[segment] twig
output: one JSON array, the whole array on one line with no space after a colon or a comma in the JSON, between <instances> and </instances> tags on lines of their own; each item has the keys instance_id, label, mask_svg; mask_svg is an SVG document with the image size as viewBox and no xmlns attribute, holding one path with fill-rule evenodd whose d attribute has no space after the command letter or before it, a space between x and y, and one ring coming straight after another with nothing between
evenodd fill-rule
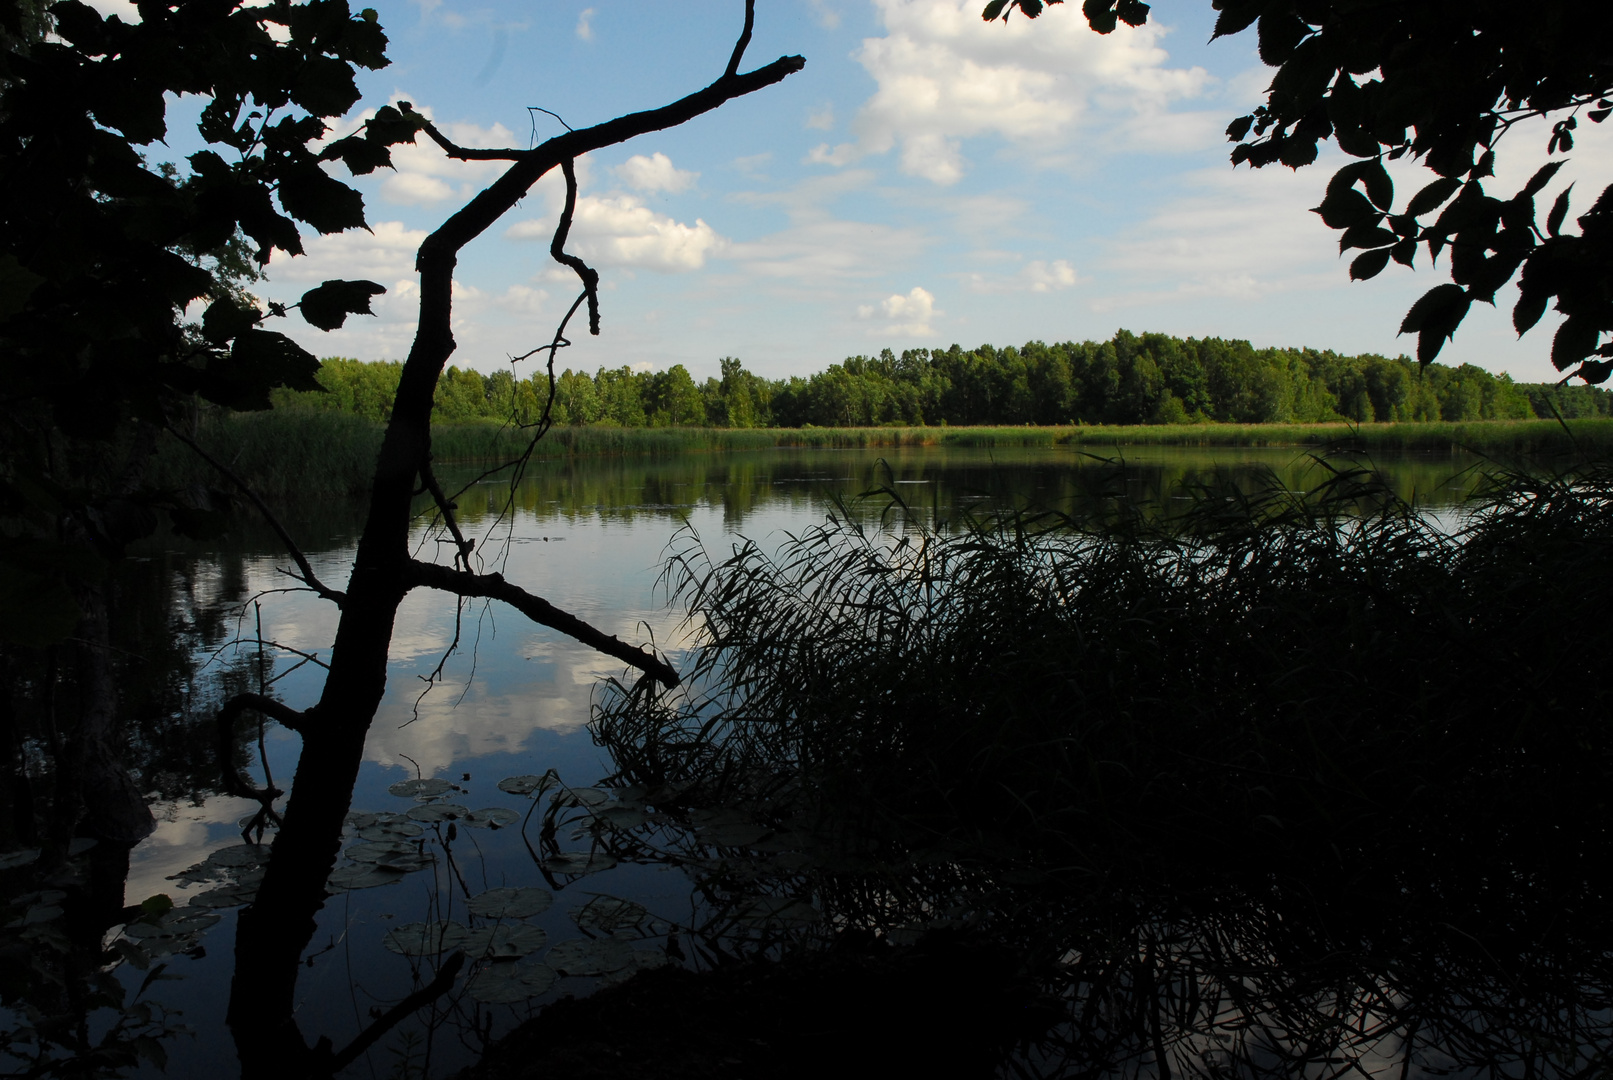
<instances>
[{"instance_id":1,"label":"twig","mask_svg":"<svg viewBox=\"0 0 1613 1080\"><path fill-rule=\"evenodd\" d=\"M746 7L743 31L736 44L724 73L724 78L730 78L737 75L739 65L751 40L754 21L754 0L746 0Z\"/></svg>"},{"instance_id":2,"label":"twig","mask_svg":"<svg viewBox=\"0 0 1613 1080\"><path fill-rule=\"evenodd\" d=\"M587 266L580 257L566 253L564 248L574 216L578 187L574 166L574 159L568 158L560 162L566 186L566 201L551 243L550 254L556 261L573 269L582 281L589 310L590 334L596 336L600 333L598 300L597 293L599 278L598 272Z\"/></svg>"},{"instance_id":3,"label":"twig","mask_svg":"<svg viewBox=\"0 0 1613 1080\"><path fill-rule=\"evenodd\" d=\"M399 101L399 108L416 121L420 127L449 157L462 160L518 160L532 152L529 150L463 148L448 139L431 122L415 111L410 103Z\"/></svg>"},{"instance_id":4,"label":"twig","mask_svg":"<svg viewBox=\"0 0 1613 1080\"><path fill-rule=\"evenodd\" d=\"M409 585L433 588L463 597L481 597L503 601L537 623L559 631L592 648L641 670L669 689L680 685L681 678L673 668L658 657L595 628L573 615L509 582L498 573L476 574L411 559L406 565L405 576Z\"/></svg>"},{"instance_id":5,"label":"twig","mask_svg":"<svg viewBox=\"0 0 1613 1080\"><path fill-rule=\"evenodd\" d=\"M423 484L432 496L453 538L457 549L455 564L460 565L467 571L471 571L470 558L475 542L465 538L452 511L457 510L457 503L446 496L435 476L429 459L421 463L419 474Z\"/></svg>"},{"instance_id":6,"label":"twig","mask_svg":"<svg viewBox=\"0 0 1613 1080\"><path fill-rule=\"evenodd\" d=\"M258 801L261 808L243 834L265 818L279 825L279 819L272 809L272 802L284 792L270 785L263 789L254 788L236 769L233 759L234 724L243 712L250 710L278 721L286 727L301 734L309 713L296 710L280 702L261 694L243 693L231 698L219 711L216 722L216 755L226 793Z\"/></svg>"},{"instance_id":7,"label":"twig","mask_svg":"<svg viewBox=\"0 0 1613 1080\"><path fill-rule=\"evenodd\" d=\"M307 559L290 535L263 501L241 477L206 452L191 438L165 422L164 429L185 444L205 462L236 486L254 506L280 539L298 566L301 575L292 575L315 591L318 595L340 607L345 603L346 593L326 587L318 578Z\"/></svg>"},{"instance_id":8,"label":"twig","mask_svg":"<svg viewBox=\"0 0 1613 1080\"><path fill-rule=\"evenodd\" d=\"M421 1007L431 1003L451 988L459 971L465 963L466 955L461 949L450 956L429 984L406 997L359 1035L343 1050L332 1053L324 1046L324 1053L329 1055L328 1061L322 1064L322 1074L334 1075L355 1061L395 1026Z\"/></svg>"}]
</instances>

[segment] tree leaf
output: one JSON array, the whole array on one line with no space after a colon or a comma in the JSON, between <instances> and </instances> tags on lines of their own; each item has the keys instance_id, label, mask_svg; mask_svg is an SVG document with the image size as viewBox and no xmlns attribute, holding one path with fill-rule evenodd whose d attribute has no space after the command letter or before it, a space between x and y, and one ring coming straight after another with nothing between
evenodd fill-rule
<instances>
[{"instance_id":1,"label":"tree leaf","mask_svg":"<svg viewBox=\"0 0 1613 1080\"><path fill-rule=\"evenodd\" d=\"M1554 367L1559 371L1564 371L1583 360L1597 348L1599 331L1595 323L1590 319L1578 316L1570 316L1559 327L1553 339L1551 358Z\"/></svg>"},{"instance_id":2,"label":"tree leaf","mask_svg":"<svg viewBox=\"0 0 1613 1080\"><path fill-rule=\"evenodd\" d=\"M1547 230L1549 236L1555 237L1559 235L1569 207L1570 195L1573 186L1572 182L1555 200L1547 218Z\"/></svg>"},{"instance_id":3,"label":"tree leaf","mask_svg":"<svg viewBox=\"0 0 1613 1080\"><path fill-rule=\"evenodd\" d=\"M1538 293L1524 292L1514 306L1512 320L1516 332L1520 337L1535 325L1543 315L1547 307L1550 297L1544 292Z\"/></svg>"},{"instance_id":4,"label":"tree leaf","mask_svg":"<svg viewBox=\"0 0 1613 1080\"><path fill-rule=\"evenodd\" d=\"M1521 194L1532 197L1544 189L1554 175L1567 162L1563 161L1552 161L1538 169L1522 190Z\"/></svg>"},{"instance_id":5,"label":"tree leaf","mask_svg":"<svg viewBox=\"0 0 1613 1080\"><path fill-rule=\"evenodd\" d=\"M1313 212L1318 213L1330 229L1346 229L1365 223L1375 225L1381 216L1369 200L1351 186L1339 191L1331 190L1320 206L1313 208Z\"/></svg>"},{"instance_id":6,"label":"tree leaf","mask_svg":"<svg viewBox=\"0 0 1613 1080\"><path fill-rule=\"evenodd\" d=\"M1428 184L1412 197L1406 208L1406 214L1415 218L1431 212L1446 202L1462 185L1462 181L1455 178L1443 177Z\"/></svg>"},{"instance_id":7,"label":"tree leaf","mask_svg":"<svg viewBox=\"0 0 1613 1080\"><path fill-rule=\"evenodd\" d=\"M1375 276L1383 270L1389 261L1392 249L1388 247L1365 252L1353 260L1350 271L1351 280L1366 280Z\"/></svg>"},{"instance_id":8,"label":"tree leaf","mask_svg":"<svg viewBox=\"0 0 1613 1080\"><path fill-rule=\"evenodd\" d=\"M386 293L383 286L367 280L327 280L319 286L304 293L298 304L305 321L327 332L340 328L349 314L372 314L371 297Z\"/></svg>"}]
</instances>

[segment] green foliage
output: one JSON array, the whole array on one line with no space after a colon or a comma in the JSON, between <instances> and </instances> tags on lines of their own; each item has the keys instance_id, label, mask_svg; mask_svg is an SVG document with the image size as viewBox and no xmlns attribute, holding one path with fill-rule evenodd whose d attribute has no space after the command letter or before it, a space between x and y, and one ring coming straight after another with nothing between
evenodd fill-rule
<instances>
[{"instance_id":1,"label":"green foliage","mask_svg":"<svg viewBox=\"0 0 1613 1080\"><path fill-rule=\"evenodd\" d=\"M1394 261L1411 267L1420 246L1433 264L1448 250L1451 282L1431 288L1407 313L1400 331L1418 335L1418 361L1429 364L1453 335L1474 302L1495 303L1499 289L1518 278L1513 326L1525 334L1552 305L1566 317L1554 336L1550 356L1557 369L1599 384L1613 375L1613 313L1613 184L1603 190L1577 222L1579 233L1564 232L1571 202L1569 189L1558 191L1542 224L1535 204L1564 160L1547 161L1521 189L1505 199L1488 193L1500 140L1515 123L1535 117L1553 121L1545 155L1572 151L1580 114L1599 124L1613 112L1613 67L1607 65L1605 43L1613 33L1613 7L1552 0L1522 12L1506 0L1480 0L1459 4L1362 4L1341 0L1212 0L1219 13L1214 37L1233 35L1256 25L1259 56L1276 71L1262 105L1228 125L1233 164L1300 166L1316 161L1319 143L1330 138L1357 160L1335 172L1316 211L1330 228L1341 231L1340 251L1363 250L1351 263L1351 279L1370 279ZM1087 0L1082 11L1098 34L1145 21L1149 6L1133 0ZM1395 211L1395 192L1384 163L1409 156L1441 175ZM1044 0L993 0L982 12L985 20L1006 19L1015 7L1032 19L1042 12Z\"/></svg>"},{"instance_id":2,"label":"green foliage","mask_svg":"<svg viewBox=\"0 0 1613 1080\"><path fill-rule=\"evenodd\" d=\"M1550 416L1547 388L1525 388L1475 366L1414 365L1409 359L1302 349L1256 349L1247 342L1121 332L1108 342L1028 343L1022 347L903 351L851 357L807 378L764 380L730 356L722 361L722 376L698 388L681 364L660 372L602 368L594 375L567 370L557 377L552 417L561 427L846 427L1036 424L1320 423L1344 419L1359 423L1444 420L1458 422ZM507 370L488 375L449 367L438 387L436 417L445 424L483 420L531 424L540 416L549 390L544 375L518 380ZM324 393L276 392L279 408L334 409L380 420L387 417L401 366L331 358L317 376ZM1564 393L1576 416L1613 414L1613 393L1584 386Z\"/></svg>"}]
</instances>

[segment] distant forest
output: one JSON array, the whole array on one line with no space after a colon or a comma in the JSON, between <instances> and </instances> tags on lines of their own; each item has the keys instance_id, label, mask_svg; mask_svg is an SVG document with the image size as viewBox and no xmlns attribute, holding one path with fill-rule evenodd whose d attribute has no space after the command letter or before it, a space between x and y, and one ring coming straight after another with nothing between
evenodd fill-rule
<instances>
[{"instance_id":1,"label":"distant forest","mask_svg":"<svg viewBox=\"0 0 1613 1080\"><path fill-rule=\"evenodd\" d=\"M748 372L735 357L721 360L721 376L698 385L681 364L659 372L601 368L593 374L567 369L558 378L552 416L559 425L754 427L1070 424L1303 423L1345 419L1362 423L1613 416L1613 392L1596 387L1517 383L1469 364L1420 368L1405 356L1345 355L1312 349L1256 348L1244 341L1119 332L1109 341L940 350L918 349L851 357L809 377L770 380ZM541 369L526 379L450 367L437 386L437 420L450 423L492 419L530 423L540 415L549 387ZM278 391L277 407L341 411L379 420L388 418L401 364L330 358L318 376L327 393Z\"/></svg>"}]
</instances>

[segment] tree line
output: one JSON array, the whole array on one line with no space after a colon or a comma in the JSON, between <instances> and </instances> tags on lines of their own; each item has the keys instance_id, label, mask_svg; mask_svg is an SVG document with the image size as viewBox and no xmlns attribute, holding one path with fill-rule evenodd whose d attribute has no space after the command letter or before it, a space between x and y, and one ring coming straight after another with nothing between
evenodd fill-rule
<instances>
[{"instance_id":1,"label":"tree line","mask_svg":"<svg viewBox=\"0 0 1613 1080\"><path fill-rule=\"evenodd\" d=\"M698 384L682 364L658 372L602 367L593 374L566 369L557 378L550 416L559 425L746 427L1246 423L1460 421L1613 415L1613 393L1594 386L1517 383L1471 364L1421 366L1405 356L1349 355L1306 348L1255 348L1247 341L1120 331L1110 341L993 347L905 350L848 358L812 376L769 379L756 375L731 356L721 360L721 375ZM435 419L450 423L492 419L534 423L549 400L548 379L541 371L523 380L507 369L486 374L450 366L436 388ZM388 419L402 364L327 358L317 376L324 392L277 390L277 407L342 411L382 422Z\"/></svg>"}]
</instances>

